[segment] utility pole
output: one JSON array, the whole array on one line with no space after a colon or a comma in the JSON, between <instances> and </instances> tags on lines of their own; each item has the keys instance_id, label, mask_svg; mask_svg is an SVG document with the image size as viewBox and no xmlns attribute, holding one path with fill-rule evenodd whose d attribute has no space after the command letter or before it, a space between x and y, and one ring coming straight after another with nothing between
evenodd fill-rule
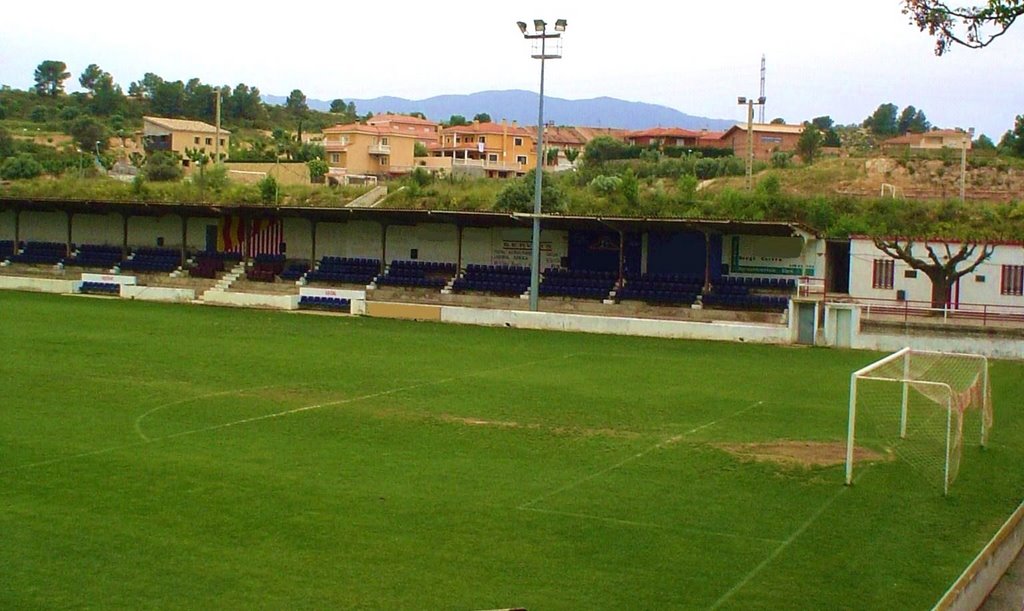
<instances>
[{"instance_id":1,"label":"utility pole","mask_svg":"<svg viewBox=\"0 0 1024 611\"><path fill-rule=\"evenodd\" d=\"M972 126L964 135L961 150L962 154L961 163L960 197L961 203L965 203L966 187L966 172L967 150L972 140L973 140L974 129Z\"/></svg>"},{"instance_id":2,"label":"utility pole","mask_svg":"<svg viewBox=\"0 0 1024 611\"><path fill-rule=\"evenodd\" d=\"M215 139L215 151L214 160L215 164L220 162L220 145L221 123L221 89L218 87L216 92L215 130L216 132Z\"/></svg>"}]
</instances>

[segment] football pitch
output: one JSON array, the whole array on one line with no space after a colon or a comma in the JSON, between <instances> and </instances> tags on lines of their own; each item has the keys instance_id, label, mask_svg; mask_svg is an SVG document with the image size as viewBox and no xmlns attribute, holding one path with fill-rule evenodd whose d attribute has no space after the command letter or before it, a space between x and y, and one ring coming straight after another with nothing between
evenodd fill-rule
<instances>
[{"instance_id":1,"label":"football pitch","mask_svg":"<svg viewBox=\"0 0 1024 611\"><path fill-rule=\"evenodd\" d=\"M944 498L940 478L884 456L857 465L855 486L843 486L849 375L880 356L865 352L572 334L0 292L0 607L343 608L429 609L906 608L931 607L1020 503L1024 487L1024 363L992 362L995 421L988 449L981 450L968 434L959 478Z\"/></svg>"}]
</instances>

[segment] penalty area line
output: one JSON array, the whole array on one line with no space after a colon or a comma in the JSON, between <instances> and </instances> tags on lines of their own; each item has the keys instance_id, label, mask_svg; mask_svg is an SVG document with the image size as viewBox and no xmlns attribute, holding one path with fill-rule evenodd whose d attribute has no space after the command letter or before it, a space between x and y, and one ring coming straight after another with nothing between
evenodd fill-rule
<instances>
[{"instance_id":1,"label":"penalty area line","mask_svg":"<svg viewBox=\"0 0 1024 611\"><path fill-rule=\"evenodd\" d=\"M685 437L715 425L725 420L738 416L763 404L763 401L759 401L720 418L716 419L664 440L640 452L630 456L610 466L568 483L554 490L537 497L518 506L517 509L524 510L530 510L534 505L566 491L570 490L622 467L668 445L676 443Z\"/></svg>"},{"instance_id":2,"label":"penalty area line","mask_svg":"<svg viewBox=\"0 0 1024 611\"><path fill-rule=\"evenodd\" d=\"M519 507L524 511L604 522L614 524L641 527L669 531L676 531L712 537L717 537L776 544L781 544L782 540L704 529L679 525L668 526L659 524L613 518L582 513L553 510L531 507Z\"/></svg>"},{"instance_id":3,"label":"penalty area line","mask_svg":"<svg viewBox=\"0 0 1024 611\"><path fill-rule=\"evenodd\" d=\"M788 537L784 540L765 558L746 575L715 602L709 609L717 609L727 602L737 593L759 574L798 538L819 519L832 504L846 492L849 486L843 485L840 489L825 501L817 510ZM870 468L868 464L854 479L853 484L857 483Z\"/></svg>"}]
</instances>

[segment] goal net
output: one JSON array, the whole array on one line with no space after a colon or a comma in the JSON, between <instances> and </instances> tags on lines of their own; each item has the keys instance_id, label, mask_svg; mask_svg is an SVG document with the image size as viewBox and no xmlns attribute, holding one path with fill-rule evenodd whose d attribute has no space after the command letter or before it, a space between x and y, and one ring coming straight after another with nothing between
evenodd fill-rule
<instances>
[{"instance_id":1,"label":"goal net","mask_svg":"<svg viewBox=\"0 0 1024 611\"><path fill-rule=\"evenodd\" d=\"M891 458L905 462L928 477L941 478L945 495L959 472L965 426L970 430L980 430L980 444L985 446L992 421L992 411L987 359L981 355L925 351L905 348L853 373L851 377L846 465L846 484L852 484L856 446L882 451Z\"/></svg>"}]
</instances>

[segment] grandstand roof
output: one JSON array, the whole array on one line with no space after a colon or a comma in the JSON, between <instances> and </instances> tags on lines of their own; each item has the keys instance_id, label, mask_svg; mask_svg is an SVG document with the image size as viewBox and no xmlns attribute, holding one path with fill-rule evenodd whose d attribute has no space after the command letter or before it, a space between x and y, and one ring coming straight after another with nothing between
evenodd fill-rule
<instances>
[{"instance_id":1,"label":"grandstand roof","mask_svg":"<svg viewBox=\"0 0 1024 611\"><path fill-rule=\"evenodd\" d=\"M15 207L25 210L65 211L80 214L125 214L139 216L161 216L170 214L197 217L214 217L224 215L242 215L253 218L266 218L272 216L309 219L321 222L343 222L353 220L377 221L393 225L411 225L421 223L443 223L481 227L529 227L532 223L532 214L470 211L354 208L275 207L256 205L227 206L191 203L153 203L86 200L30 199L0 197L0 209ZM774 236L818 235L817 231L801 223L774 221L752 221L715 218L667 218L554 215L543 215L542 224L548 229L609 230L629 232L644 231L668 232L681 231L708 231L713 233Z\"/></svg>"}]
</instances>

